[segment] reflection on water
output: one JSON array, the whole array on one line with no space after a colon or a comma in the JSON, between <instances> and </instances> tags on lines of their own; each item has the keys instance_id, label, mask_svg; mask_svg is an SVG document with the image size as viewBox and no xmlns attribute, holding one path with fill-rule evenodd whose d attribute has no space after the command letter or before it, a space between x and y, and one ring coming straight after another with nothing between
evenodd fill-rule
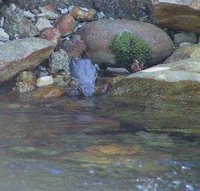
<instances>
[{"instance_id":1,"label":"reflection on water","mask_svg":"<svg viewBox=\"0 0 200 191\"><path fill-rule=\"evenodd\" d=\"M69 98L65 97L58 100L42 102L37 101L26 98L17 98L6 96L1 96L0 109L0 179L1 191L77 191L196 191L200 191L200 106L193 104L165 102L160 100L150 100L138 98L120 99L109 99L109 97L84 99L82 98Z\"/></svg>"}]
</instances>

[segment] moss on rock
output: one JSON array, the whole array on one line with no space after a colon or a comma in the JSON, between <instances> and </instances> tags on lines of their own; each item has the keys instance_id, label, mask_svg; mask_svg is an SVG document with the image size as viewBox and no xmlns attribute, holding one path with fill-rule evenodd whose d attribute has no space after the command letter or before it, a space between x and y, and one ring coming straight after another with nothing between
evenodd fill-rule
<instances>
[{"instance_id":1,"label":"moss on rock","mask_svg":"<svg viewBox=\"0 0 200 191\"><path fill-rule=\"evenodd\" d=\"M127 31L123 31L125 32L116 35L112 38L110 43L109 46L110 49L114 54L116 58L118 65L128 67L128 69L135 59L141 63L147 64L147 62L151 55L151 51L149 45L140 37L136 36L131 33Z\"/></svg>"},{"instance_id":2,"label":"moss on rock","mask_svg":"<svg viewBox=\"0 0 200 191\"><path fill-rule=\"evenodd\" d=\"M158 97L169 100L174 100L189 101L196 102L200 103L200 83L193 81L168 82L151 79L137 78L124 78L126 79L119 81L121 82L116 83L109 93L110 95L121 96L135 96L154 97Z\"/></svg>"}]
</instances>

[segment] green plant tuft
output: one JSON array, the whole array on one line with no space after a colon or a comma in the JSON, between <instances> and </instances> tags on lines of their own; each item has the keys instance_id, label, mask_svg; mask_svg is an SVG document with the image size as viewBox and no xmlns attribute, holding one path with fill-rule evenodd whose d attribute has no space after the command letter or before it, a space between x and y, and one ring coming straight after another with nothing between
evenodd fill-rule
<instances>
[{"instance_id":1,"label":"green plant tuft","mask_svg":"<svg viewBox=\"0 0 200 191\"><path fill-rule=\"evenodd\" d=\"M123 31L125 32L116 35L112 38L110 43L109 46L110 50L114 53L118 65L121 66L129 68L133 62L135 60L136 60L140 63L147 64L147 62L151 55L151 50L148 44L140 37L136 36L131 33L127 31Z\"/></svg>"}]
</instances>

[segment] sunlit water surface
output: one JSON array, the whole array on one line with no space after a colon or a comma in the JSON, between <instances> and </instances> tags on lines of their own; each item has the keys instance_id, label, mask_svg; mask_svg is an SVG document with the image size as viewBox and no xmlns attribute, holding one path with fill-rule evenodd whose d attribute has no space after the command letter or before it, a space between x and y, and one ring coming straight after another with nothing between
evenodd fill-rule
<instances>
[{"instance_id":1,"label":"sunlit water surface","mask_svg":"<svg viewBox=\"0 0 200 191\"><path fill-rule=\"evenodd\" d=\"M76 98L69 98L65 97L54 100L46 101L38 101L23 97L12 97L8 95L1 95L0 110L0 191L117 191L200 191L200 106L192 103L171 102L167 102L155 99L128 98L124 99L112 99L108 97Z\"/></svg>"}]
</instances>

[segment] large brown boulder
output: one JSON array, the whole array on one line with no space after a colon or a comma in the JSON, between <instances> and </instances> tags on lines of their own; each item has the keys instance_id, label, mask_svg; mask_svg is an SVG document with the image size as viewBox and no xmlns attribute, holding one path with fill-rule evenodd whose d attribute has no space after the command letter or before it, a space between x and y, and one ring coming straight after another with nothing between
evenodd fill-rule
<instances>
[{"instance_id":1,"label":"large brown boulder","mask_svg":"<svg viewBox=\"0 0 200 191\"><path fill-rule=\"evenodd\" d=\"M47 58L48 58L50 54L54 47L54 44L53 44L49 41L39 38L27 38L25 39L20 39L8 42L0 46L0 83L5 81L8 80L14 76L19 72L24 70L34 68Z\"/></svg>"},{"instance_id":2,"label":"large brown boulder","mask_svg":"<svg viewBox=\"0 0 200 191\"><path fill-rule=\"evenodd\" d=\"M151 59L147 61L149 65L153 65L160 62L172 53L174 44L168 35L161 29L151 24L147 23L128 20L108 20L100 20L89 23L83 26L77 33L81 36L82 40L86 43L87 52L91 58L96 64L109 63L115 66L116 62L115 57L109 48L109 45L114 35L120 33L124 31L128 31L141 38L148 43L151 49Z\"/></svg>"},{"instance_id":3,"label":"large brown boulder","mask_svg":"<svg viewBox=\"0 0 200 191\"><path fill-rule=\"evenodd\" d=\"M176 0L170 1L172 0L165 0L163 3L163 0L152 0L154 16L158 24L158 25L169 28L170 29L177 29L189 31L193 31L199 33L200 33L200 1L198 0Z\"/></svg>"}]
</instances>

